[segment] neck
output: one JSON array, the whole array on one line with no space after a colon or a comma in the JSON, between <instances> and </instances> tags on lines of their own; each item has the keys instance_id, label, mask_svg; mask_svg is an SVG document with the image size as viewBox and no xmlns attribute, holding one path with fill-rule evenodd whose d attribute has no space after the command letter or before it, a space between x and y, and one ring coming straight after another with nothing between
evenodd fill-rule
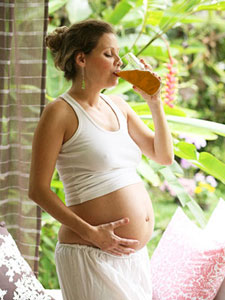
<instances>
[{"instance_id":1,"label":"neck","mask_svg":"<svg viewBox=\"0 0 225 300\"><path fill-rule=\"evenodd\" d=\"M68 92L72 96L76 99L85 103L91 106L95 106L98 103L101 90L99 87L93 86L89 87L91 86L88 84L85 85L85 89L82 89L81 86L81 82L76 82L73 82L71 87Z\"/></svg>"}]
</instances>

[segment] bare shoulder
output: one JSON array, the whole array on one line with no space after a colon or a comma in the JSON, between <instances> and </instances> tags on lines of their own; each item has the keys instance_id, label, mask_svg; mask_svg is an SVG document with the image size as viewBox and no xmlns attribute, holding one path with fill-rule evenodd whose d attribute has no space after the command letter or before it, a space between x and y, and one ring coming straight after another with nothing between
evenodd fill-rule
<instances>
[{"instance_id":1,"label":"bare shoulder","mask_svg":"<svg viewBox=\"0 0 225 300\"><path fill-rule=\"evenodd\" d=\"M45 121L45 122L60 126L65 125L62 127L66 128L68 127L71 121L76 122L76 117L74 112L71 106L65 101L61 98L58 98L53 101L47 104L44 109L41 117L41 121Z\"/></svg>"},{"instance_id":2,"label":"bare shoulder","mask_svg":"<svg viewBox=\"0 0 225 300\"><path fill-rule=\"evenodd\" d=\"M69 105L62 99L60 98L58 98L53 101L47 104L44 109L43 113L49 115L55 115L57 118L57 115L60 119L62 117L70 111Z\"/></svg>"}]
</instances>

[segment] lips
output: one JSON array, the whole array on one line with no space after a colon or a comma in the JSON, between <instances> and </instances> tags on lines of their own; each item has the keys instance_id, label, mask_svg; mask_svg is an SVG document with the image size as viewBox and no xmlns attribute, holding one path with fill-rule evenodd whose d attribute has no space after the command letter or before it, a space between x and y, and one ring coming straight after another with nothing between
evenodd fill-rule
<instances>
[{"instance_id":1,"label":"lips","mask_svg":"<svg viewBox=\"0 0 225 300\"><path fill-rule=\"evenodd\" d=\"M117 70L113 72L114 75L118 77L119 77L117 73L121 70Z\"/></svg>"}]
</instances>

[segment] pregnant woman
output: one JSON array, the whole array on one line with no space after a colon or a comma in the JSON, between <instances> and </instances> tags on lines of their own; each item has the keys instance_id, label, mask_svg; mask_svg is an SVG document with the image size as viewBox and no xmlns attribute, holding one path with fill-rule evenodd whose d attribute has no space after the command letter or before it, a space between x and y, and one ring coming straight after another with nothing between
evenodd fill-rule
<instances>
[{"instance_id":1,"label":"pregnant woman","mask_svg":"<svg viewBox=\"0 0 225 300\"><path fill-rule=\"evenodd\" d=\"M30 177L29 197L61 223L55 255L57 271L64 300L152 300L151 275L150 265L146 245L152 235L154 224L154 217L151 201L143 183L136 170L142 154L163 165L171 164L173 160L172 139L168 128L160 98L160 92L151 96L134 87L143 97L151 110L155 128L155 134L144 124L126 102L118 96L105 96L100 90L114 86L119 82L116 74L120 69L121 64L117 42L113 29L108 23L95 20L86 20L67 27L59 27L45 39L54 57L56 67L63 71L66 79L71 81L71 88L45 107L34 136ZM64 186L66 206L58 197L49 186L56 166ZM142 61L147 69L151 68Z\"/></svg>"}]
</instances>

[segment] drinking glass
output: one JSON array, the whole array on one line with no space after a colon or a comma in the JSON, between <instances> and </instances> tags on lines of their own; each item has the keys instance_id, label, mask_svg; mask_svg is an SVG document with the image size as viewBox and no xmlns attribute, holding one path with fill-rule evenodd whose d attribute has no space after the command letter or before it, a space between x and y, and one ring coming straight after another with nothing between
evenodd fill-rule
<instances>
[{"instance_id":1,"label":"drinking glass","mask_svg":"<svg viewBox=\"0 0 225 300\"><path fill-rule=\"evenodd\" d=\"M145 92L146 93L152 96L156 94L160 88L161 84L161 82L159 78L155 76L156 75L149 70L145 68L145 67L133 53L130 52L121 58L123 62L122 68L121 71L117 72L117 75L122 78L129 82L133 85L139 88Z\"/></svg>"}]
</instances>

